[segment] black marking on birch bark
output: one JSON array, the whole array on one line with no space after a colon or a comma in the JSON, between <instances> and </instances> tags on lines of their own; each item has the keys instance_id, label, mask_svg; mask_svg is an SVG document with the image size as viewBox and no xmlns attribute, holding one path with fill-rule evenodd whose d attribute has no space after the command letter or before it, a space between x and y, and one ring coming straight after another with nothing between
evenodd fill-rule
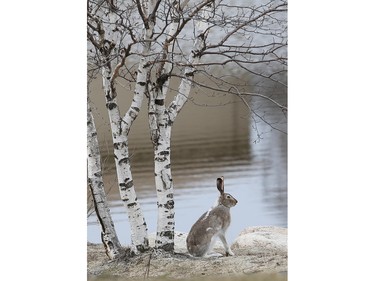
<instances>
[{"instance_id":1,"label":"black marking on birch bark","mask_svg":"<svg viewBox=\"0 0 375 281\"><path fill-rule=\"evenodd\" d=\"M131 208L137 205L137 203L135 202L134 203L130 203L126 205L128 206L126 207Z\"/></svg>"},{"instance_id":2,"label":"black marking on birch bark","mask_svg":"<svg viewBox=\"0 0 375 281\"><path fill-rule=\"evenodd\" d=\"M162 237L166 237L172 240L174 239L174 231L162 231L161 233L160 231L160 236Z\"/></svg>"},{"instance_id":3,"label":"black marking on birch bark","mask_svg":"<svg viewBox=\"0 0 375 281\"><path fill-rule=\"evenodd\" d=\"M104 191L104 184L102 180L101 179L98 183L99 188L102 188Z\"/></svg>"},{"instance_id":4,"label":"black marking on birch bark","mask_svg":"<svg viewBox=\"0 0 375 281\"><path fill-rule=\"evenodd\" d=\"M145 86L146 84L146 82L139 82L136 84L142 85L140 86Z\"/></svg>"},{"instance_id":5,"label":"black marking on birch bark","mask_svg":"<svg viewBox=\"0 0 375 281\"><path fill-rule=\"evenodd\" d=\"M170 243L169 243L159 246L155 247L158 249L161 249L168 252L173 252L174 250L174 242ZM159 243L157 244L159 244L163 243L161 242Z\"/></svg>"},{"instance_id":6,"label":"black marking on birch bark","mask_svg":"<svg viewBox=\"0 0 375 281\"><path fill-rule=\"evenodd\" d=\"M163 168L167 169L170 169L171 168L171 164L170 163L164 166L166 167Z\"/></svg>"},{"instance_id":7,"label":"black marking on birch bark","mask_svg":"<svg viewBox=\"0 0 375 281\"><path fill-rule=\"evenodd\" d=\"M173 124L173 122L170 118L167 123L168 124L166 125L171 127Z\"/></svg>"},{"instance_id":8,"label":"black marking on birch bark","mask_svg":"<svg viewBox=\"0 0 375 281\"><path fill-rule=\"evenodd\" d=\"M120 186L121 190L124 190L126 185L125 183L119 183L119 188Z\"/></svg>"},{"instance_id":9,"label":"black marking on birch bark","mask_svg":"<svg viewBox=\"0 0 375 281\"><path fill-rule=\"evenodd\" d=\"M119 135L122 135L122 130L123 132L122 125L122 120L123 122L122 118L120 118L119 127Z\"/></svg>"},{"instance_id":10,"label":"black marking on birch bark","mask_svg":"<svg viewBox=\"0 0 375 281\"><path fill-rule=\"evenodd\" d=\"M155 99L155 104L160 106L164 105L164 99Z\"/></svg>"},{"instance_id":11,"label":"black marking on birch bark","mask_svg":"<svg viewBox=\"0 0 375 281\"><path fill-rule=\"evenodd\" d=\"M117 107L117 105L116 104L111 102L112 103L107 103L106 106L109 110L111 110Z\"/></svg>"},{"instance_id":12,"label":"black marking on birch bark","mask_svg":"<svg viewBox=\"0 0 375 281\"><path fill-rule=\"evenodd\" d=\"M133 180L129 180L128 178L126 179L125 180L125 188L127 189L133 187ZM128 180L130 181L127 181Z\"/></svg>"},{"instance_id":13,"label":"black marking on birch bark","mask_svg":"<svg viewBox=\"0 0 375 281\"><path fill-rule=\"evenodd\" d=\"M194 71L190 71L190 72L185 73L185 76L190 77L194 76Z\"/></svg>"},{"instance_id":14,"label":"black marking on birch bark","mask_svg":"<svg viewBox=\"0 0 375 281\"><path fill-rule=\"evenodd\" d=\"M107 102L109 102L113 100L113 99L110 94L110 90L107 90L105 95Z\"/></svg>"},{"instance_id":15,"label":"black marking on birch bark","mask_svg":"<svg viewBox=\"0 0 375 281\"><path fill-rule=\"evenodd\" d=\"M102 175L101 171L97 171L99 172L95 172L94 175L96 177L101 177Z\"/></svg>"},{"instance_id":16,"label":"black marking on birch bark","mask_svg":"<svg viewBox=\"0 0 375 281\"><path fill-rule=\"evenodd\" d=\"M134 111L130 111L129 114L129 116L133 119L134 119L138 116L137 115Z\"/></svg>"},{"instance_id":17,"label":"black marking on birch bark","mask_svg":"<svg viewBox=\"0 0 375 281\"><path fill-rule=\"evenodd\" d=\"M169 210L173 209L174 207L174 200L168 200L166 204L165 202L164 206L163 204L164 208L165 208Z\"/></svg>"},{"instance_id":18,"label":"black marking on birch bark","mask_svg":"<svg viewBox=\"0 0 375 281\"><path fill-rule=\"evenodd\" d=\"M129 158L127 157L125 157L123 158L118 161L119 166L120 165L125 164L129 164L130 162Z\"/></svg>"},{"instance_id":19,"label":"black marking on birch bark","mask_svg":"<svg viewBox=\"0 0 375 281\"><path fill-rule=\"evenodd\" d=\"M169 76L169 75L165 73L161 75L157 78L156 83L158 86L161 91L162 89L162 88L165 82L168 80ZM156 101L155 102L156 104Z\"/></svg>"},{"instance_id":20,"label":"black marking on birch bark","mask_svg":"<svg viewBox=\"0 0 375 281\"><path fill-rule=\"evenodd\" d=\"M158 162L163 162L167 160L167 158L165 157L155 157L154 160Z\"/></svg>"},{"instance_id":21,"label":"black marking on birch bark","mask_svg":"<svg viewBox=\"0 0 375 281\"><path fill-rule=\"evenodd\" d=\"M167 188L167 184L164 180L162 176L163 191L164 190L168 189Z\"/></svg>"},{"instance_id":22,"label":"black marking on birch bark","mask_svg":"<svg viewBox=\"0 0 375 281\"><path fill-rule=\"evenodd\" d=\"M104 204L104 201L102 200L100 200L96 202L99 204Z\"/></svg>"},{"instance_id":23,"label":"black marking on birch bark","mask_svg":"<svg viewBox=\"0 0 375 281\"><path fill-rule=\"evenodd\" d=\"M127 142L125 141L121 142L118 142L114 143L114 147L116 150L120 150L121 149L127 145Z\"/></svg>"},{"instance_id":24,"label":"black marking on birch bark","mask_svg":"<svg viewBox=\"0 0 375 281\"><path fill-rule=\"evenodd\" d=\"M174 214L170 214L170 215L166 217L169 219L173 219L174 218Z\"/></svg>"},{"instance_id":25,"label":"black marking on birch bark","mask_svg":"<svg viewBox=\"0 0 375 281\"><path fill-rule=\"evenodd\" d=\"M158 155L168 155L171 153L169 151L165 150L160 152L159 151Z\"/></svg>"},{"instance_id":26,"label":"black marking on birch bark","mask_svg":"<svg viewBox=\"0 0 375 281\"><path fill-rule=\"evenodd\" d=\"M137 107L131 107L131 109L135 110L133 111L139 112L141 110Z\"/></svg>"},{"instance_id":27,"label":"black marking on birch bark","mask_svg":"<svg viewBox=\"0 0 375 281\"><path fill-rule=\"evenodd\" d=\"M149 246L148 248L148 241L147 239L147 244L143 245L144 244L136 245L137 250L142 253L148 250Z\"/></svg>"},{"instance_id":28,"label":"black marking on birch bark","mask_svg":"<svg viewBox=\"0 0 375 281\"><path fill-rule=\"evenodd\" d=\"M175 104L174 102L171 106L171 109L176 110L177 106L176 102Z\"/></svg>"},{"instance_id":29,"label":"black marking on birch bark","mask_svg":"<svg viewBox=\"0 0 375 281\"><path fill-rule=\"evenodd\" d=\"M92 132L94 133L91 133L90 137L94 137L97 136L97 132Z\"/></svg>"},{"instance_id":30,"label":"black marking on birch bark","mask_svg":"<svg viewBox=\"0 0 375 281\"><path fill-rule=\"evenodd\" d=\"M173 193L168 193L170 194L166 195L167 198L173 198Z\"/></svg>"}]
</instances>

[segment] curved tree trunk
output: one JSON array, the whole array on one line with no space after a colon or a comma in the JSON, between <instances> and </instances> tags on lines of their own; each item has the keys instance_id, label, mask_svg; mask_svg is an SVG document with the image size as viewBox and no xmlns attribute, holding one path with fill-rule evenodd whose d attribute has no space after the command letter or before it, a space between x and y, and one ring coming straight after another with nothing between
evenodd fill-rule
<instances>
[{"instance_id":1,"label":"curved tree trunk","mask_svg":"<svg viewBox=\"0 0 375 281\"><path fill-rule=\"evenodd\" d=\"M101 238L107 255L110 259L114 259L120 256L121 250L121 245L118 239L107 202L102 175L102 171L99 148L96 129L90 106L88 101L87 106L87 150L88 172L88 182L93 198L96 215L101 227Z\"/></svg>"},{"instance_id":2,"label":"curved tree trunk","mask_svg":"<svg viewBox=\"0 0 375 281\"><path fill-rule=\"evenodd\" d=\"M132 176L130 163L128 143L128 135L131 124L136 117L142 102L142 94L138 94L139 98L132 100L140 104L134 105L133 103L126 116L132 116L132 119L128 120L127 127L124 123L123 119L121 118L120 111L117 104L116 95L114 84L111 80L111 71L108 65L102 68L103 83L106 99L106 106L108 111L111 127L117 176L120 197L127 209L131 232L131 238L133 251L137 252L138 251L142 252L149 248L148 241L147 226L141 209L137 199Z\"/></svg>"}]
</instances>

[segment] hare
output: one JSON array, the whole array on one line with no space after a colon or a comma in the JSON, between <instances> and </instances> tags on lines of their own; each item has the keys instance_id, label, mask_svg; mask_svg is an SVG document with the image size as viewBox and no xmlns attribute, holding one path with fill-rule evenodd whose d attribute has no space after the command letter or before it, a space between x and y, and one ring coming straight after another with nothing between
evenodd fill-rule
<instances>
[{"instance_id":1,"label":"hare","mask_svg":"<svg viewBox=\"0 0 375 281\"><path fill-rule=\"evenodd\" d=\"M217 237L220 238L225 248L226 256L230 255L233 256L234 254L229 247L225 237L225 233L231 222L230 212L230 208L236 205L238 201L234 197L227 193L224 193L224 177L217 178L217 189L219 190L220 194L216 205L202 215L192 227L186 239L188 252L193 256L202 257L221 256L221 254L215 253L210 253Z\"/></svg>"}]
</instances>

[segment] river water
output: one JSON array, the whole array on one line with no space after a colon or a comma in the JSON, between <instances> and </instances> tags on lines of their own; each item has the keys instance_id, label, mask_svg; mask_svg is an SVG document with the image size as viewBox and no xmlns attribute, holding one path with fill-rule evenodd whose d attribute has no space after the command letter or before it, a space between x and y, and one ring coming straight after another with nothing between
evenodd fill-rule
<instances>
[{"instance_id":1,"label":"river water","mask_svg":"<svg viewBox=\"0 0 375 281\"><path fill-rule=\"evenodd\" d=\"M249 226L287 226L287 117L277 106L262 98L252 98L250 104L257 116L250 114L249 110L238 98L228 95L215 96L201 89L194 89L191 98L178 117L172 130L172 173L175 191L175 209L176 231L188 232L194 223L217 199L216 177L225 176L225 190L240 202L231 210L232 222L227 232L227 240L231 244L241 230ZM153 152L148 131L146 110L147 104L144 100L144 107L132 128L129 139L133 175L136 192L148 226L149 233L156 231L157 216L156 197L153 168ZM104 181L108 196L111 212L120 241L123 245L130 244L130 232L125 208L119 198L110 136L103 95L97 93L100 89L100 81L95 81L90 95L93 106L101 149L104 172ZM87 238L89 242L100 243L100 228L91 205L91 199L88 194ZM260 87L257 91L267 95L286 105L286 90L281 87ZM131 96L119 93L119 102L124 114ZM262 119L268 121L267 125Z\"/></svg>"}]
</instances>

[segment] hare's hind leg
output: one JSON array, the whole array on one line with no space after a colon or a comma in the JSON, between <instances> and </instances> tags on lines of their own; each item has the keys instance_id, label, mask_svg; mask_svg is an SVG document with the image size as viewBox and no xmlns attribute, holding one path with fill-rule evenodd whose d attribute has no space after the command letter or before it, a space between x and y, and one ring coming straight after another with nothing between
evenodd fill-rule
<instances>
[{"instance_id":1,"label":"hare's hind leg","mask_svg":"<svg viewBox=\"0 0 375 281\"><path fill-rule=\"evenodd\" d=\"M223 255L219 253L213 252L212 251L216 241L217 235L217 234L213 236L210 243L206 253L205 253L204 257L208 258L213 257L222 257Z\"/></svg>"},{"instance_id":2,"label":"hare's hind leg","mask_svg":"<svg viewBox=\"0 0 375 281\"><path fill-rule=\"evenodd\" d=\"M229 256L233 256L235 255L232 251L226 240L224 233L219 233L218 236L222 242L226 253L226 256L231 255Z\"/></svg>"}]
</instances>

